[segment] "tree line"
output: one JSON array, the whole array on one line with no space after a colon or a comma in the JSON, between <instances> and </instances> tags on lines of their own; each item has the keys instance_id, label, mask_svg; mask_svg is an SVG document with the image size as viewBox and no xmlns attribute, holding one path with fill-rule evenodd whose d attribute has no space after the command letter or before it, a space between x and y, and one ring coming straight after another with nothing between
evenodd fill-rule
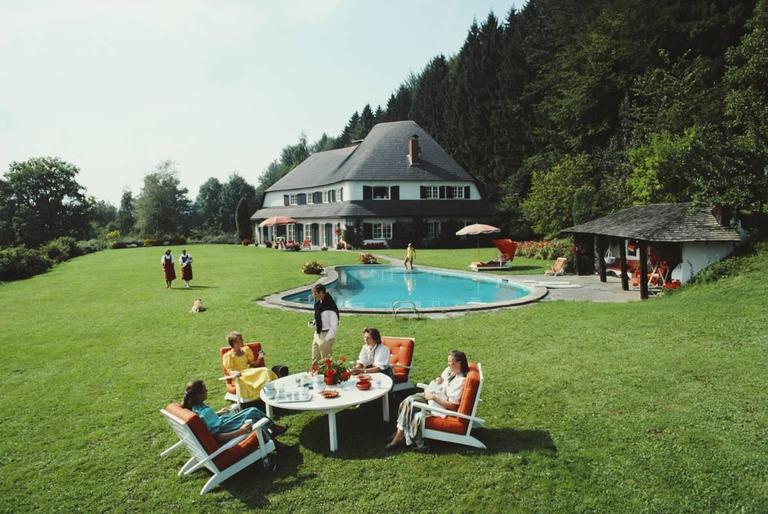
<instances>
[{"instance_id":1,"label":"tree line","mask_svg":"<svg viewBox=\"0 0 768 514\"><path fill-rule=\"evenodd\" d=\"M143 187L137 196L127 189L123 192L119 207L87 195L85 188L76 181L79 169L73 164L51 157L40 157L21 162L12 162L8 170L0 180L0 248L20 246L37 248L52 240L63 237L84 240L103 237L116 230L119 238L166 239L192 236L201 239L213 237L232 242L252 238L250 216L258 207L255 187L235 172L224 183L213 176L201 186L194 202L188 197L189 190L181 186L176 165L171 161L162 162L144 176Z\"/></svg>"},{"instance_id":2,"label":"tree line","mask_svg":"<svg viewBox=\"0 0 768 514\"><path fill-rule=\"evenodd\" d=\"M462 47L453 57L437 56L393 91L384 108L367 105L353 114L338 137L324 135L311 145L303 135L296 145L289 145L259 180L257 191L264 191L309 153L342 147L365 136L375 123L410 119L416 121L477 179L486 199L496 207L495 221L515 236L552 235L567 226L633 205L684 201L764 212L768 198L768 8L766 0L669 1L665 0L530 0L522 10L511 9L501 21L492 12L482 23L472 22Z\"/></svg>"}]
</instances>

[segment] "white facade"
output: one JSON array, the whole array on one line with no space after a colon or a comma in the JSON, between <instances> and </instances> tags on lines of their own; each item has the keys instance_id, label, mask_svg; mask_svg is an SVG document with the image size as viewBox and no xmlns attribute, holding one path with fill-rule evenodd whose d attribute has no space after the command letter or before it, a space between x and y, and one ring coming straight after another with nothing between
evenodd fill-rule
<instances>
[{"instance_id":1,"label":"white facade","mask_svg":"<svg viewBox=\"0 0 768 514\"><path fill-rule=\"evenodd\" d=\"M442 186L451 186L462 188L469 186L470 190L470 200L481 200L480 192L474 182L451 181L439 182L433 181L425 182L369 181L345 181L337 183L303 189L297 189L266 192L262 208L284 207L284 195L293 195L302 194L311 195L318 192L322 193L330 191L336 191L336 198L334 202L356 200L363 200L363 186L386 187L399 186L399 200L421 200L421 186L437 187Z\"/></svg>"},{"instance_id":2,"label":"white facade","mask_svg":"<svg viewBox=\"0 0 768 514\"><path fill-rule=\"evenodd\" d=\"M725 258L731 254L735 247L735 243L729 242L687 242L682 244L682 261L680 265L680 270L673 271L672 279L677 279L684 283L688 282L700 271L709 265Z\"/></svg>"}]
</instances>

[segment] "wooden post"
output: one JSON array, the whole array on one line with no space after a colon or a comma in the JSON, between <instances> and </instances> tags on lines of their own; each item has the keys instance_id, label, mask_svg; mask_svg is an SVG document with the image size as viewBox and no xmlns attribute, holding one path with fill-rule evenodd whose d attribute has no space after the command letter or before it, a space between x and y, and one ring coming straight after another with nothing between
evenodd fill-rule
<instances>
[{"instance_id":1,"label":"wooden post","mask_svg":"<svg viewBox=\"0 0 768 514\"><path fill-rule=\"evenodd\" d=\"M595 236L596 238L598 249L598 268L600 280L602 282L607 282L606 271L606 266L604 257L605 251L605 239L602 237Z\"/></svg>"},{"instance_id":2,"label":"wooden post","mask_svg":"<svg viewBox=\"0 0 768 514\"><path fill-rule=\"evenodd\" d=\"M626 242L623 238L619 240L620 258L620 265L621 277L622 289L627 292L629 289L628 270L626 254Z\"/></svg>"},{"instance_id":3,"label":"wooden post","mask_svg":"<svg viewBox=\"0 0 768 514\"><path fill-rule=\"evenodd\" d=\"M648 299L649 295L648 284L648 274L647 251L647 244L643 241L639 241L639 251L640 277L639 281L640 289L640 296L642 300Z\"/></svg>"},{"instance_id":4,"label":"wooden post","mask_svg":"<svg viewBox=\"0 0 768 514\"><path fill-rule=\"evenodd\" d=\"M577 276L582 274L581 258L582 251L581 246L583 238L578 234L574 234L574 243L573 247L575 272Z\"/></svg>"}]
</instances>

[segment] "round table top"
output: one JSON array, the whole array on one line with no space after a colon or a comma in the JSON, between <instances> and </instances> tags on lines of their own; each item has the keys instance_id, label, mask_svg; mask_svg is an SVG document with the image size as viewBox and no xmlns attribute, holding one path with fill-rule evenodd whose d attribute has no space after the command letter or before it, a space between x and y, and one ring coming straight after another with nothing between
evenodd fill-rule
<instances>
[{"instance_id":1,"label":"round table top","mask_svg":"<svg viewBox=\"0 0 768 514\"><path fill-rule=\"evenodd\" d=\"M279 401L275 398L268 398L263 388L259 397L265 404L284 409L300 411L334 411L369 402L380 398L389 392L393 385L392 379L383 373L371 373L372 386L369 390L361 391L355 387L357 380L354 376L345 382L332 386L326 386L325 390L337 391L339 395L334 398L325 398L313 389L309 389L311 400L307 401ZM305 383L310 381L309 373L303 372L280 378L269 383L279 391L290 393L297 391L303 392L309 390L306 386L297 384L297 378Z\"/></svg>"}]
</instances>

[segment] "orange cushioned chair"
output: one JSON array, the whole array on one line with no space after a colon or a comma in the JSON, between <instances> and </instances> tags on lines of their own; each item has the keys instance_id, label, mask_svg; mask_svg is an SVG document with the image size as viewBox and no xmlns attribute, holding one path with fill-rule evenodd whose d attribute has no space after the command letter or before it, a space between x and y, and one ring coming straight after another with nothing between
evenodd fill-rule
<instances>
[{"instance_id":1,"label":"orange cushioned chair","mask_svg":"<svg viewBox=\"0 0 768 514\"><path fill-rule=\"evenodd\" d=\"M270 466L268 455L275 450L275 444L273 440L265 441L262 434L262 429L269 421L266 417L259 420L250 434L237 437L224 444L219 443L209 431L204 422L192 411L184 408L178 404L172 403L160 411L181 440L160 454L164 456L183 445L189 450L191 457L181 468L178 475L188 475L204 466L214 474L203 487L200 494L205 494L222 482L251 464L262 459L265 468Z\"/></svg>"},{"instance_id":2,"label":"orange cushioned chair","mask_svg":"<svg viewBox=\"0 0 768 514\"><path fill-rule=\"evenodd\" d=\"M232 350L230 346L220 347L220 360L225 376L221 379L226 381L227 392L225 395L225 400L235 402L241 405L249 402L258 400L258 398L250 398L244 397L240 394L239 379L235 377L233 378L228 375L229 370L224 367L224 355ZM257 367L265 367L265 361L263 357L259 355L262 349L260 342L253 342L246 344L252 351L256 359Z\"/></svg>"},{"instance_id":3,"label":"orange cushioned chair","mask_svg":"<svg viewBox=\"0 0 768 514\"><path fill-rule=\"evenodd\" d=\"M398 337L382 336L382 343L390 349L390 362L393 372L393 385L392 392L415 388L414 384L409 381L415 342L415 338L407 337Z\"/></svg>"},{"instance_id":4,"label":"orange cushioned chair","mask_svg":"<svg viewBox=\"0 0 768 514\"><path fill-rule=\"evenodd\" d=\"M458 410L454 411L433 406L420 402L414 402L412 407L422 409L423 413L422 420L423 437L431 439L461 444L483 449L487 448L482 442L470 435L472 428L484 426L485 421L475 416L484 380L481 364L469 362L469 372L465 380L464 388ZM417 384L422 388L427 388L426 384ZM445 418L432 414L445 414Z\"/></svg>"}]
</instances>

